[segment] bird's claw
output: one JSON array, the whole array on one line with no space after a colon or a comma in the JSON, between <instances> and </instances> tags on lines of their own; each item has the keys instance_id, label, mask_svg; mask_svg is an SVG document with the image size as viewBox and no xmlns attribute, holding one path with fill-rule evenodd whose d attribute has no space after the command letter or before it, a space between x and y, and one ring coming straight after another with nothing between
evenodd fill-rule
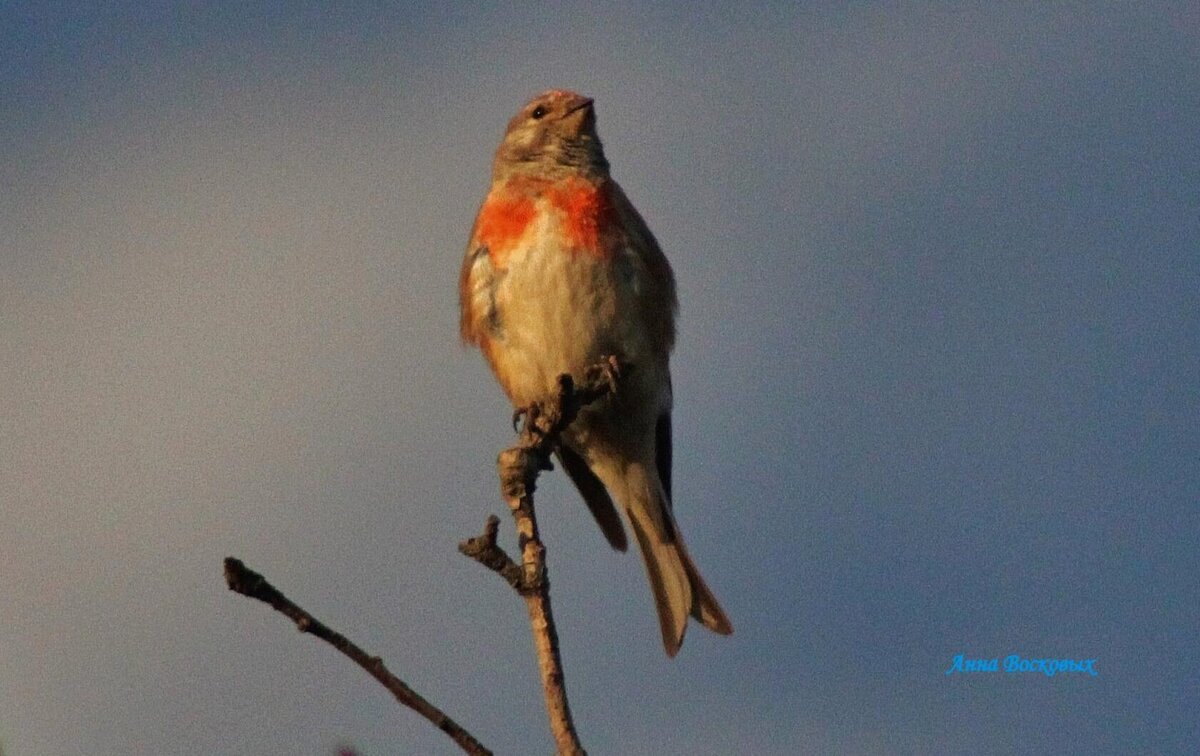
<instances>
[{"instance_id":1,"label":"bird's claw","mask_svg":"<svg viewBox=\"0 0 1200 756\"><path fill-rule=\"evenodd\" d=\"M613 355L608 355L602 359L602 361L595 366L600 375L608 385L611 393L615 395L617 392L621 369L621 363L617 356Z\"/></svg>"},{"instance_id":2,"label":"bird's claw","mask_svg":"<svg viewBox=\"0 0 1200 756\"><path fill-rule=\"evenodd\" d=\"M522 420L524 423L523 427L527 429L534 425L543 414L543 407L538 401L524 407L518 407L513 412L512 419L514 432L521 432L522 428Z\"/></svg>"},{"instance_id":3,"label":"bird's claw","mask_svg":"<svg viewBox=\"0 0 1200 756\"><path fill-rule=\"evenodd\" d=\"M512 414L512 426L514 432L519 432L520 426L522 419L529 417L531 413L529 407L517 407Z\"/></svg>"}]
</instances>

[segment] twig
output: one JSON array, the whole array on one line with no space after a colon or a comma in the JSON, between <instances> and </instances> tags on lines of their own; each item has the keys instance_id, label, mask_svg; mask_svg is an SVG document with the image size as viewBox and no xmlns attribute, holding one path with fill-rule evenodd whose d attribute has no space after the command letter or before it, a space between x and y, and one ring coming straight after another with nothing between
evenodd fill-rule
<instances>
[{"instance_id":1,"label":"twig","mask_svg":"<svg viewBox=\"0 0 1200 756\"><path fill-rule=\"evenodd\" d=\"M502 576L526 601L552 733L559 754L584 754L573 722L566 695L565 682L556 629L552 614L544 548L540 538L534 508L536 480L541 471L551 469L550 456L559 442L560 435L574 420L583 407L615 391L622 366L614 357L588 369L581 386L576 387L570 375L560 376L558 397L525 409L526 422L516 445L499 454L497 464L503 496L514 518L521 552L521 564L515 563L496 543L498 520L493 516L488 518L483 535L460 544L460 551Z\"/></svg>"},{"instance_id":2,"label":"twig","mask_svg":"<svg viewBox=\"0 0 1200 756\"><path fill-rule=\"evenodd\" d=\"M452 738L467 754L488 755L492 753L452 719L390 672L379 657L371 656L344 636L330 628L290 600L260 574L249 569L238 559L229 557L224 560L224 572L227 585L233 591L266 603L295 622L301 632L310 634L325 641L360 666L392 693L396 700L414 710Z\"/></svg>"}]
</instances>

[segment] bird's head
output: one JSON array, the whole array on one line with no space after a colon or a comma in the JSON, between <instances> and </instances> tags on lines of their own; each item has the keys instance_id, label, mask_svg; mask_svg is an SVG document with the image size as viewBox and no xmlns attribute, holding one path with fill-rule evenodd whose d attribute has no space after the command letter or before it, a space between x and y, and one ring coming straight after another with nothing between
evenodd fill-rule
<instances>
[{"instance_id":1,"label":"bird's head","mask_svg":"<svg viewBox=\"0 0 1200 756\"><path fill-rule=\"evenodd\" d=\"M529 173L551 178L557 175L583 174L606 175L608 167L596 129L593 99L565 90L550 90L532 98L510 121L495 159L496 176Z\"/></svg>"}]
</instances>

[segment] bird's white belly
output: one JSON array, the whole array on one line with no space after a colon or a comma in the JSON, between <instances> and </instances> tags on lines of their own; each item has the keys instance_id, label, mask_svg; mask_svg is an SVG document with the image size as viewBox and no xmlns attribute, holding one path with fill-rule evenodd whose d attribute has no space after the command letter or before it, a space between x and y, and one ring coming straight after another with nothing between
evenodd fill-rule
<instances>
[{"instance_id":1,"label":"bird's white belly","mask_svg":"<svg viewBox=\"0 0 1200 756\"><path fill-rule=\"evenodd\" d=\"M558 375L567 372L577 376L604 356L617 353L634 362L647 350L646 335L638 330L634 314L634 292L613 261L535 241L514 251L494 293L500 330L493 342L494 357L505 362L511 396L518 406L541 398L555 389Z\"/></svg>"}]
</instances>

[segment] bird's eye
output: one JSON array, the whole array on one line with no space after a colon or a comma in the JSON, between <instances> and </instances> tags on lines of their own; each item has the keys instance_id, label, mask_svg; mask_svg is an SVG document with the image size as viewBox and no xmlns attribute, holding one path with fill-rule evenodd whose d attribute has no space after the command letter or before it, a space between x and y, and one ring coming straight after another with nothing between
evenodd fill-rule
<instances>
[{"instance_id":1,"label":"bird's eye","mask_svg":"<svg viewBox=\"0 0 1200 756\"><path fill-rule=\"evenodd\" d=\"M534 120L539 120L544 117L548 113L547 109L543 106L539 105L532 111L531 116Z\"/></svg>"}]
</instances>

